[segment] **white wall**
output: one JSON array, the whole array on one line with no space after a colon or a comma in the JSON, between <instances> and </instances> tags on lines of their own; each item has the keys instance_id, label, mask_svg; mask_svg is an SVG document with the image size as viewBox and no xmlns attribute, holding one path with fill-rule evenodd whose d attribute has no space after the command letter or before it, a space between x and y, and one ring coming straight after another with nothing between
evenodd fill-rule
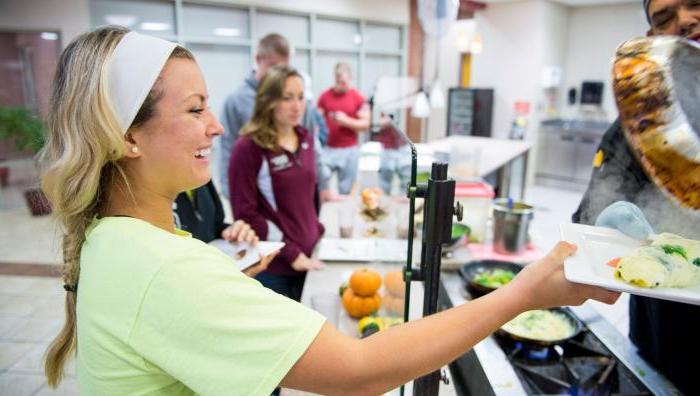
<instances>
[{"instance_id":1,"label":"white wall","mask_svg":"<svg viewBox=\"0 0 700 396\"><path fill-rule=\"evenodd\" d=\"M568 24L569 10L567 6L543 0L513 2L489 4L487 8L476 15L476 28L482 38L483 52L473 56L471 83L473 87L495 88L493 127L492 131L493 137L507 137L513 117L513 106L516 101L521 100L532 102L526 138L534 138L543 92L540 86L541 71L545 66L554 65L562 66L565 59L566 29Z\"/></svg>"},{"instance_id":2,"label":"white wall","mask_svg":"<svg viewBox=\"0 0 700 396\"><path fill-rule=\"evenodd\" d=\"M580 98L581 81L592 80L605 81L604 89L603 106L608 120L616 119L617 113L611 88L611 61L617 47L621 42L636 36L644 35L648 27L640 2L631 4L611 5L574 8L571 13L567 44L567 50L560 106L562 115L567 118L574 118L578 116L578 107L567 105L565 95L570 87L575 87Z\"/></svg>"},{"instance_id":3,"label":"white wall","mask_svg":"<svg viewBox=\"0 0 700 396\"><path fill-rule=\"evenodd\" d=\"M0 28L8 30L59 31L61 36L61 45L65 46L76 36L86 31L90 28L88 0L63 0L59 1L49 0L1 0L0 5Z\"/></svg>"}]
</instances>

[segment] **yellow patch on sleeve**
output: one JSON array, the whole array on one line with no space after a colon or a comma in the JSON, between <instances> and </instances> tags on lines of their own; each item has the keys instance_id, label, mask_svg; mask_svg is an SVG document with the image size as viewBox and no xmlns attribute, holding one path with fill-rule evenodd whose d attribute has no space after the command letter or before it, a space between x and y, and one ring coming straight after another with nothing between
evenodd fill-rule
<instances>
[{"instance_id":1,"label":"yellow patch on sleeve","mask_svg":"<svg viewBox=\"0 0 700 396\"><path fill-rule=\"evenodd\" d=\"M603 151L602 150L598 150L595 155L593 161L593 167L595 168L599 168L602 164L604 157Z\"/></svg>"}]
</instances>

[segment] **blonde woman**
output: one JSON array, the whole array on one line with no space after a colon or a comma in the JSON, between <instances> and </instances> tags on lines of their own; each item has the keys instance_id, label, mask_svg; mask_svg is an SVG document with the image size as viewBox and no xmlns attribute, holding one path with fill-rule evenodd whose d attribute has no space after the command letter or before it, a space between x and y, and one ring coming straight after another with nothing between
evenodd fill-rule
<instances>
[{"instance_id":1,"label":"blonde woman","mask_svg":"<svg viewBox=\"0 0 700 396\"><path fill-rule=\"evenodd\" d=\"M255 232L264 240L284 240L285 246L267 269L256 277L263 285L296 301L300 301L307 270L320 269L323 263L310 257L324 230L318 219L314 202L315 187L317 179L313 135L299 124L305 112L304 83L300 74L290 66L278 65L269 69L258 85L252 118L242 129L242 136L234 146L228 170L229 180L229 191L236 191L230 198L234 217L250 223Z\"/></svg>"},{"instance_id":2,"label":"blonde woman","mask_svg":"<svg viewBox=\"0 0 700 396\"><path fill-rule=\"evenodd\" d=\"M56 386L61 380L66 361L75 354L80 394L142 394L267 395L278 385L325 394L379 394L448 363L523 310L553 306L579 304L590 297L612 303L618 295L600 289L568 283L563 276L562 261L576 249L562 242L544 259L525 268L508 286L468 304L358 340L339 333L319 314L264 287L242 273L219 251L176 230L172 222L171 205L177 193L203 185L211 178L207 158L212 139L222 130L207 106L207 92L201 72L189 53L173 43L113 27L105 27L76 38L61 54L51 104L48 142L43 154L43 186L64 229L64 252L67 321L64 327L49 348L45 364L49 385Z\"/></svg>"}]
</instances>

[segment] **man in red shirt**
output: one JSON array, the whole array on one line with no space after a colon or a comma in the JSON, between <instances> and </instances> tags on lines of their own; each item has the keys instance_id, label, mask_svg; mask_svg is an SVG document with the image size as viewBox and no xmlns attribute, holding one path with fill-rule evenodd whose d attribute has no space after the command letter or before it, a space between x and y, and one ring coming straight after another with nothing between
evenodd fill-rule
<instances>
[{"instance_id":1,"label":"man in red shirt","mask_svg":"<svg viewBox=\"0 0 700 396\"><path fill-rule=\"evenodd\" d=\"M349 194L356 179L358 164L360 153L358 143L358 134L368 130L370 121L369 107L361 93L351 87L351 69L348 63L340 62L335 66L335 85L322 93L319 98L318 109L323 113L329 130L328 143L325 149L325 164L330 168L330 172L337 172L338 178L338 188L340 194Z\"/></svg>"}]
</instances>

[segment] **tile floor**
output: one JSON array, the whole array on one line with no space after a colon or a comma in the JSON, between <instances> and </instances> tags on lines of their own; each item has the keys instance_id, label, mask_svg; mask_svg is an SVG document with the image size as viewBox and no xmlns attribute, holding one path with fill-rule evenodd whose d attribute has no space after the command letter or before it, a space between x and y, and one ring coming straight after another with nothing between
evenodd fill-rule
<instances>
[{"instance_id":1,"label":"tile floor","mask_svg":"<svg viewBox=\"0 0 700 396\"><path fill-rule=\"evenodd\" d=\"M16 396L31 395L76 395L77 389L74 368L72 364L67 371L67 376L58 390L53 391L48 388L42 372L42 359L47 345L63 324L63 297L62 282L55 277L0 275L0 395ZM22 188L32 176L25 175L28 171L11 180L11 185L0 189L0 263L54 265L59 263L57 226L49 217L31 217L23 202ZM535 206L536 211L532 226L533 241L544 249L550 249L559 239L558 224L569 220L580 200L582 193L541 186L533 186L528 191L526 201ZM593 303L594 307L623 333L627 334L627 298L623 298L613 306Z\"/></svg>"}]
</instances>

